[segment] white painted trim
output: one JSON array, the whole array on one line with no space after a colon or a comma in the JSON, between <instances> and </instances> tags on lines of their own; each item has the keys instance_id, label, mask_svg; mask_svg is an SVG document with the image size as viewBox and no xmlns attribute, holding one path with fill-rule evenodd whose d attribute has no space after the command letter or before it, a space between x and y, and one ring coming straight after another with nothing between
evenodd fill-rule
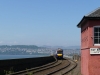
<instances>
[{"instance_id":1,"label":"white painted trim","mask_svg":"<svg viewBox=\"0 0 100 75\"><path fill-rule=\"evenodd\" d=\"M100 28L100 26L96 25L98 26L93 26L93 36L94 37L94 32L94 28ZM94 38L93 39L93 42L94 46L100 46L100 44L94 44Z\"/></svg>"},{"instance_id":2,"label":"white painted trim","mask_svg":"<svg viewBox=\"0 0 100 75\"><path fill-rule=\"evenodd\" d=\"M94 46L100 46L100 44L94 44Z\"/></svg>"},{"instance_id":3,"label":"white painted trim","mask_svg":"<svg viewBox=\"0 0 100 75\"><path fill-rule=\"evenodd\" d=\"M96 27L100 27L100 25L96 25L98 26L92 26L95 28Z\"/></svg>"}]
</instances>

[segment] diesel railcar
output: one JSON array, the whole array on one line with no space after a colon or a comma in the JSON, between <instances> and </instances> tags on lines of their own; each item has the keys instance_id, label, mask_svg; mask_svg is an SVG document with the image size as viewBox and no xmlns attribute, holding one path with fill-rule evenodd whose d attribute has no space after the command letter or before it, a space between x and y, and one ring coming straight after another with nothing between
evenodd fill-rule
<instances>
[{"instance_id":1,"label":"diesel railcar","mask_svg":"<svg viewBox=\"0 0 100 75\"><path fill-rule=\"evenodd\" d=\"M57 59L63 59L63 49L58 48L57 52L56 50L56 55Z\"/></svg>"}]
</instances>

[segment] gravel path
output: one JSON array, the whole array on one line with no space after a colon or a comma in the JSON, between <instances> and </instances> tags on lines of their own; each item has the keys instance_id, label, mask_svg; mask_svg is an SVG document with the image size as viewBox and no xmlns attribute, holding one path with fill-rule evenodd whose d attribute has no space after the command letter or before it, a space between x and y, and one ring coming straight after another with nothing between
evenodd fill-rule
<instances>
[{"instance_id":1,"label":"gravel path","mask_svg":"<svg viewBox=\"0 0 100 75\"><path fill-rule=\"evenodd\" d=\"M61 74L66 75L67 75L66 72L70 71L76 64L77 63L73 62L73 60L68 59L69 62L71 62L69 66L61 70L60 71L53 74L51 75L63 75Z\"/></svg>"},{"instance_id":2,"label":"gravel path","mask_svg":"<svg viewBox=\"0 0 100 75\"><path fill-rule=\"evenodd\" d=\"M65 75L81 75L81 70L80 61L77 62L77 67L73 70L67 74Z\"/></svg>"}]
</instances>

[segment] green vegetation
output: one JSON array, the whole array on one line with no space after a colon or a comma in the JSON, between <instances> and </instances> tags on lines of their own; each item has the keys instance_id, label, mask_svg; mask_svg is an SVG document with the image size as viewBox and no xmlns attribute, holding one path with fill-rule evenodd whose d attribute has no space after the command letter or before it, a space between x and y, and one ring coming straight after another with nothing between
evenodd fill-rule
<instances>
[{"instance_id":1,"label":"green vegetation","mask_svg":"<svg viewBox=\"0 0 100 75\"><path fill-rule=\"evenodd\" d=\"M32 75L31 71L30 73L29 71L28 75Z\"/></svg>"},{"instance_id":2,"label":"green vegetation","mask_svg":"<svg viewBox=\"0 0 100 75\"><path fill-rule=\"evenodd\" d=\"M9 74L14 73L13 68L12 66L10 69L11 70L4 70L5 75Z\"/></svg>"},{"instance_id":3,"label":"green vegetation","mask_svg":"<svg viewBox=\"0 0 100 75\"><path fill-rule=\"evenodd\" d=\"M29 75L33 75L33 73L32 72L28 72L28 71L27 67L26 70L28 74Z\"/></svg>"},{"instance_id":4,"label":"green vegetation","mask_svg":"<svg viewBox=\"0 0 100 75\"><path fill-rule=\"evenodd\" d=\"M8 74L15 73L12 71L8 71L4 70L4 72L6 75Z\"/></svg>"}]
</instances>

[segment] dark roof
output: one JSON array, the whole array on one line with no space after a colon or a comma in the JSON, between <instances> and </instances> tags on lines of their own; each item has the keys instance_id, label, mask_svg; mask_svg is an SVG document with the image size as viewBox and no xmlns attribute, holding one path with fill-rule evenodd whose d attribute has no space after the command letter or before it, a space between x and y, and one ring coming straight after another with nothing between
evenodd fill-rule
<instances>
[{"instance_id":1,"label":"dark roof","mask_svg":"<svg viewBox=\"0 0 100 75\"><path fill-rule=\"evenodd\" d=\"M62 51L64 50L60 48L59 47L57 51Z\"/></svg>"},{"instance_id":2,"label":"dark roof","mask_svg":"<svg viewBox=\"0 0 100 75\"><path fill-rule=\"evenodd\" d=\"M84 16L93 17L100 17L100 7L90 13Z\"/></svg>"},{"instance_id":3,"label":"dark roof","mask_svg":"<svg viewBox=\"0 0 100 75\"><path fill-rule=\"evenodd\" d=\"M80 28L82 23L89 19L100 19L100 7L90 13L84 16L77 26L78 27Z\"/></svg>"}]
</instances>

